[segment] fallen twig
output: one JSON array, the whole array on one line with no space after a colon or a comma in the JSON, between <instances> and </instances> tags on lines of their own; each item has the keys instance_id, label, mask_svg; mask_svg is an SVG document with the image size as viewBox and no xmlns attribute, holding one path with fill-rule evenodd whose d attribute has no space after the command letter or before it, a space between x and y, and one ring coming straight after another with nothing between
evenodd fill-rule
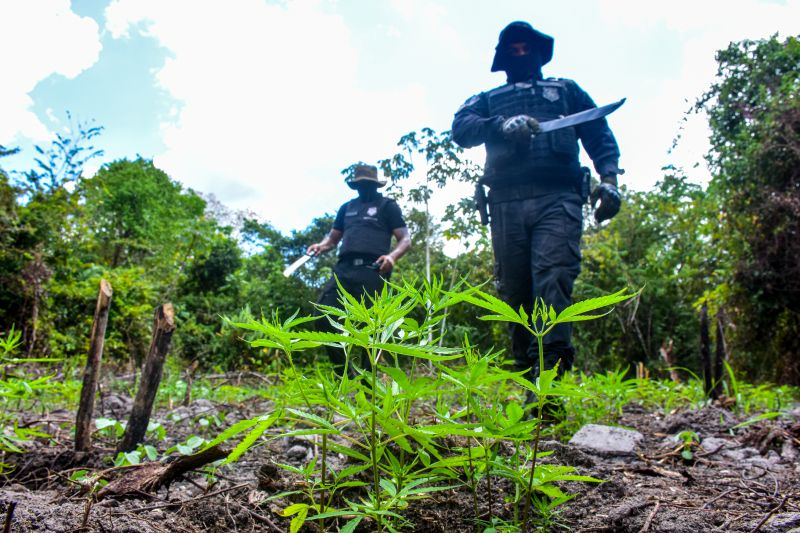
<instances>
[{"instance_id":1,"label":"fallen twig","mask_svg":"<svg viewBox=\"0 0 800 533\"><path fill-rule=\"evenodd\" d=\"M707 509L712 504L727 495L739 489L735 488L732 488L721 493L705 503L702 507L703 509Z\"/></svg>"},{"instance_id":2,"label":"fallen twig","mask_svg":"<svg viewBox=\"0 0 800 533\"><path fill-rule=\"evenodd\" d=\"M284 531L279 527L268 517L260 514L248 508L243 505L239 504L241 508L246 510L252 517L261 521L266 524L275 531L280 532Z\"/></svg>"},{"instance_id":3,"label":"fallen twig","mask_svg":"<svg viewBox=\"0 0 800 533\"><path fill-rule=\"evenodd\" d=\"M112 516L125 514L127 512L139 512L178 506L182 506L191 503L210 498L217 495L239 489L248 486L250 483L244 483L224 489L219 490L208 494L184 500L151 506L141 507L122 512L118 512L110 513Z\"/></svg>"},{"instance_id":4,"label":"fallen twig","mask_svg":"<svg viewBox=\"0 0 800 533\"><path fill-rule=\"evenodd\" d=\"M651 524L654 517L658 511L660 507L660 502L656 500L656 504L653 510L648 517L640 531L640 533L644 533L649 530Z\"/></svg>"},{"instance_id":5,"label":"fallen twig","mask_svg":"<svg viewBox=\"0 0 800 533\"><path fill-rule=\"evenodd\" d=\"M88 529L88 522L93 503L93 499L90 497L86 499L84 512L81 527L81 529Z\"/></svg>"},{"instance_id":6,"label":"fallen twig","mask_svg":"<svg viewBox=\"0 0 800 533\"><path fill-rule=\"evenodd\" d=\"M15 508L17 504L15 501L10 501L7 508L3 530L3 533L11 533L11 525Z\"/></svg>"},{"instance_id":7,"label":"fallen twig","mask_svg":"<svg viewBox=\"0 0 800 533\"><path fill-rule=\"evenodd\" d=\"M761 527L766 523L769 518L782 508L790 497L790 495L786 495L783 499L778 505L768 512L750 533L755 533L760 530Z\"/></svg>"}]
</instances>

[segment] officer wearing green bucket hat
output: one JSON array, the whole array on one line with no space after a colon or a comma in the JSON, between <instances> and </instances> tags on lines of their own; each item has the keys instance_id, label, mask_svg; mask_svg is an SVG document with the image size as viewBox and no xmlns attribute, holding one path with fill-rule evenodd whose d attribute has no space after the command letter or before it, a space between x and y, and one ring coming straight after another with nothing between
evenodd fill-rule
<instances>
[{"instance_id":1,"label":"officer wearing green bucket hat","mask_svg":"<svg viewBox=\"0 0 800 533\"><path fill-rule=\"evenodd\" d=\"M382 195L378 190L386 185L387 181L378 177L378 169L373 165L355 164L345 180L348 186L358 192L358 196L342 205L338 211L332 228L322 241L309 246L306 253L310 255L319 255L335 248L341 243L333 277L324 285L318 304L340 307L337 280L348 293L358 298L380 292L389 278L396 263L411 247L410 235L398 204L393 200ZM328 356L340 374L345 364L345 354L340 348L327 347ZM317 328L322 331L333 331L332 326L325 319L317 321ZM395 240L394 248L391 247L393 236Z\"/></svg>"}]
</instances>

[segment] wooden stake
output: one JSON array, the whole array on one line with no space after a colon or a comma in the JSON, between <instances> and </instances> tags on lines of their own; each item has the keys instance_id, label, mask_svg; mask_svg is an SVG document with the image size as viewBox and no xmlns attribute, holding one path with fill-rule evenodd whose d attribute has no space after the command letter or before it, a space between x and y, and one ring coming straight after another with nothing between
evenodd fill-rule
<instances>
[{"instance_id":1,"label":"wooden stake","mask_svg":"<svg viewBox=\"0 0 800 533\"><path fill-rule=\"evenodd\" d=\"M720 307L716 316L716 341L714 367L713 369L714 383L712 393L712 398L717 400L722 394L722 385L724 365L723 363L726 358L726 346L723 327L724 316L722 307Z\"/></svg>"},{"instance_id":2,"label":"wooden stake","mask_svg":"<svg viewBox=\"0 0 800 533\"><path fill-rule=\"evenodd\" d=\"M712 390L713 382L713 377L711 364L710 333L708 313L708 306L705 302L701 307L700 326L700 349L701 361L704 379L704 388L706 395L710 395Z\"/></svg>"},{"instance_id":3,"label":"wooden stake","mask_svg":"<svg viewBox=\"0 0 800 533\"><path fill-rule=\"evenodd\" d=\"M669 369L670 377L673 382L678 383L681 381L676 365L673 352L674 344L672 339L668 339L660 348L659 351L662 358Z\"/></svg>"},{"instance_id":4,"label":"wooden stake","mask_svg":"<svg viewBox=\"0 0 800 533\"><path fill-rule=\"evenodd\" d=\"M193 379L194 374L200 363L196 360L185 370L186 380L186 388L184 396L182 403L183 406L188 406L191 402L191 394Z\"/></svg>"},{"instance_id":5,"label":"wooden stake","mask_svg":"<svg viewBox=\"0 0 800 533\"><path fill-rule=\"evenodd\" d=\"M140 385L135 398L131 414L123 438L117 448L117 452L128 452L134 450L138 444L143 441L149 421L153 405L162 375L163 366L170 346L172 336L175 329L174 310L171 303L166 303L155 310L152 342L141 374Z\"/></svg>"},{"instance_id":6,"label":"wooden stake","mask_svg":"<svg viewBox=\"0 0 800 533\"><path fill-rule=\"evenodd\" d=\"M109 282L101 278L91 335L89 351L82 386L79 406L76 417L75 446L75 451L90 451L91 445L92 423L95 399L98 383L105 335L111 299L113 291Z\"/></svg>"}]
</instances>

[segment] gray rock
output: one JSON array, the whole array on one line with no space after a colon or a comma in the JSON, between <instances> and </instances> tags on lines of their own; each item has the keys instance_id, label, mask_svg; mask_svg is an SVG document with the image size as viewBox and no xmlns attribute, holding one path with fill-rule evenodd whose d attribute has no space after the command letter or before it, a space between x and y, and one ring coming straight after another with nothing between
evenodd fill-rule
<instances>
[{"instance_id":1,"label":"gray rock","mask_svg":"<svg viewBox=\"0 0 800 533\"><path fill-rule=\"evenodd\" d=\"M765 458L761 457L753 457L747 459L745 463L755 467L757 467L762 469L771 471L775 465Z\"/></svg>"},{"instance_id":2,"label":"gray rock","mask_svg":"<svg viewBox=\"0 0 800 533\"><path fill-rule=\"evenodd\" d=\"M722 452L722 456L731 461L736 462L741 462L753 457L760 457L760 453L757 449L750 447L745 447L745 448L730 450L725 450Z\"/></svg>"},{"instance_id":3,"label":"gray rock","mask_svg":"<svg viewBox=\"0 0 800 533\"><path fill-rule=\"evenodd\" d=\"M639 497L635 497L633 498L625 499L620 504L609 511L608 516L610 522L616 524L629 520L633 516L640 514L648 505L647 501Z\"/></svg>"},{"instance_id":4,"label":"gray rock","mask_svg":"<svg viewBox=\"0 0 800 533\"><path fill-rule=\"evenodd\" d=\"M766 470L773 471L773 472L782 470L784 467L781 465L782 459L774 450L770 450L765 457L758 455L752 456L745 459L744 463Z\"/></svg>"},{"instance_id":5,"label":"gray rock","mask_svg":"<svg viewBox=\"0 0 800 533\"><path fill-rule=\"evenodd\" d=\"M798 452L794 444L790 439L786 439L783 443L781 451L781 455L786 463L791 463L796 462L798 458Z\"/></svg>"},{"instance_id":6,"label":"gray rock","mask_svg":"<svg viewBox=\"0 0 800 533\"><path fill-rule=\"evenodd\" d=\"M773 450L769 450L766 456L767 461L774 465L779 463L783 461L781 457L777 452Z\"/></svg>"},{"instance_id":7,"label":"gray rock","mask_svg":"<svg viewBox=\"0 0 800 533\"><path fill-rule=\"evenodd\" d=\"M210 400L201 398L196 400L192 401L191 406L198 410L198 411L203 410L216 410L217 407L215 403Z\"/></svg>"},{"instance_id":8,"label":"gray rock","mask_svg":"<svg viewBox=\"0 0 800 533\"><path fill-rule=\"evenodd\" d=\"M305 459L308 453L308 449L301 445L294 445L286 451L286 456L290 459L297 461L300 461Z\"/></svg>"},{"instance_id":9,"label":"gray rock","mask_svg":"<svg viewBox=\"0 0 800 533\"><path fill-rule=\"evenodd\" d=\"M707 437L701 440L701 444L704 450L710 455L712 455L733 447L732 443L729 440L715 437Z\"/></svg>"},{"instance_id":10,"label":"gray rock","mask_svg":"<svg viewBox=\"0 0 800 533\"><path fill-rule=\"evenodd\" d=\"M784 532L797 527L800 526L800 513L794 512L788 512L774 515L762 528L763 531L773 533Z\"/></svg>"},{"instance_id":11,"label":"gray rock","mask_svg":"<svg viewBox=\"0 0 800 533\"><path fill-rule=\"evenodd\" d=\"M643 439L642 433L635 431L617 427L593 424L586 424L570 439L569 444L592 452L613 455L631 455L635 453L635 448Z\"/></svg>"},{"instance_id":12,"label":"gray rock","mask_svg":"<svg viewBox=\"0 0 800 533\"><path fill-rule=\"evenodd\" d=\"M101 396L101 411L104 415L119 419L124 417L130 413L133 405L133 399L128 396L115 393L111 393L106 395Z\"/></svg>"}]
</instances>

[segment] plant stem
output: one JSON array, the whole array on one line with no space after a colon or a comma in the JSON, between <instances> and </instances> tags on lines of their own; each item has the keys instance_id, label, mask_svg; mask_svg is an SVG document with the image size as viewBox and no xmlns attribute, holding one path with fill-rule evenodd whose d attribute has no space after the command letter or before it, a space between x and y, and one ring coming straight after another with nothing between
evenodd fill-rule
<instances>
[{"instance_id":1,"label":"plant stem","mask_svg":"<svg viewBox=\"0 0 800 533\"><path fill-rule=\"evenodd\" d=\"M477 496L477 489L475 481L475 471L471 455L471 448L468 441L467 449L469 468L470 469L469 474L470 485L472 494L474 513L477 521L479 515ZM473 418L471 414L470 390L468 388L466 400L467 406L467 422L471 423Z\"/></svg>"},{"instance_id":2,"label":"plant stem","mask_svg":"<svg viewBox=\"0 0 800 533\"><path fill-rule=\"evenodd\" d=\"M534 441L534 446L531 469L527 488L525 496L525 504L523 508L523 515L522 520L523 532L528 531L528 516L532 494L531 495L535 472L542 424L543 406L545 398L539 393L537 409L538 419ZM536 334L538 344L539 358L539 378L544 368L543 347L543 335Z\"/></svg>"},{"instance_id":3,"label":"plant stem","mask_svg":"<svg viewBox=\"0 0 800 533\"><path fill-rule=\"evenodd\" d=\"M322 434L321 471L321 484L320 507L320 514L325 513L325 500L326 494L325 490L326 482L326 468L327 446L327 433ZM325 531L325 520L324 518L320 520L320 525L321 531Z\"/></svg>"},{"instance_id":4,"label":"plant stem","mask_svg":"<svg viewBox=\"0 0 800 533\"><path fill-rule=\"evenodd\" d=\"M519 512L520 494L519 495L520 488L519 483L515 483L515 492L514 515L514 523L518 523L519 516ZM520 455L520 444L518 440L515 444L516 450L514 463L514 467L515 471L519 471L520 461L519 459Z\"/></svg>"},{"instance_id":5,"label":"plant stem","mask_svg":"<svg viewBox=\"0 0 800 533\"><path fill-rule=\"evenodd\" d=\"M373 350L371 354L371 383L372 388L371 399L371 416L370 431L371 437L370 441L373 476L373 483L375 494L375 502L378 507L377 511L380 511L381 505L379 475L377 457L376 416L376 402L377 390L376 386L377 378L377 361L375 357L372 357L375 353ZM376 513L377 529L379 533L382 529L381 514Z\"/></svg>"},{"instance_id":6,"label":"plant stem","mask_svg":"<svg viewBox=\"0 0 800 533\"><path fill-rule=\"evenodd\" d=\"M484 439L484 445L486 460L486 469L487 491L487 496L489 512L489 520L491 521L492 517L493 501L493 495L491 479L491 472L490 468L491 464L491 447L487 445L488 439Z\"/></svg>"}]
</instances>

